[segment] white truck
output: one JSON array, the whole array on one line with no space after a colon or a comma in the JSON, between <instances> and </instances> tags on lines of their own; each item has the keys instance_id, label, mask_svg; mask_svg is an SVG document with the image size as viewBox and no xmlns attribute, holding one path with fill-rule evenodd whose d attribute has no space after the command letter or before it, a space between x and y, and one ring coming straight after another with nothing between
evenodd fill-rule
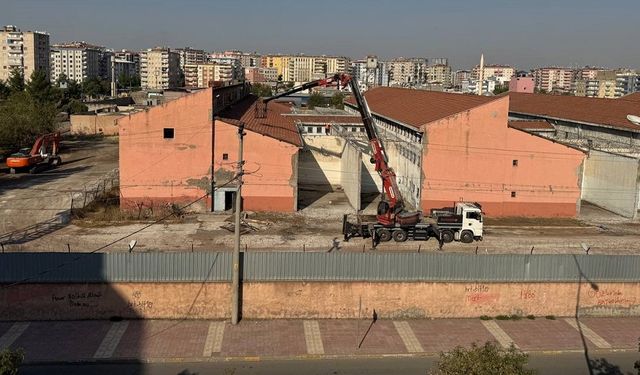
<instances>
[{"instance_id":1,"label":"white truck","mask_svg":"<svg viewBox=\"0 0 640 375\"><path fill-rule=\"evenodd\" d=\"M453 206L437 209L432 209L429 218L421 218L417 223L404 225L399 223L384 225L363 216L358 216L357 221L353 223L348 221L347 214L343 218L343 233L345 242L354 237L371 238L374 246L381 242L387 242L391 240L402 242L410 240L424 241L435 237L441 244L456 241L467 243L483 240L483 219L481 205L477 203L459 202Z\"/></svg>"}]
</instances>

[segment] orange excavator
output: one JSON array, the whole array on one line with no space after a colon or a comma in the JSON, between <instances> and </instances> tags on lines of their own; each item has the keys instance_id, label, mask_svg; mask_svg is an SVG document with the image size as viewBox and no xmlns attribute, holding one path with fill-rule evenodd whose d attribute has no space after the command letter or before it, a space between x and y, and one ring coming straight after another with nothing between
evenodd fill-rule
<instances>
[{"instance_id":1,"label":"orange excavator","mask_svg":"<svg viewBox=\"0 0 640 375\"><path fill-rule=\"evenodd\" d=\"M61 136L59 132L42 135L37 138L32 148L24 148L8 157L6 161L7 166L12 174L20 170L28 170L29 173L35 173L46 168L58 166L62 163L62 159L58 154Z\"/></svg>"}]
</instances>

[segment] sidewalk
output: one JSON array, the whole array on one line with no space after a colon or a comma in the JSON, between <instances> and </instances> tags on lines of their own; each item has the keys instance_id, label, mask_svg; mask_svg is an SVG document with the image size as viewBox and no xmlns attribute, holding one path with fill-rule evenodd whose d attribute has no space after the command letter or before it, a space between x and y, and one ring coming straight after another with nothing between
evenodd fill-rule
<instances>
[{"instance_id":1,"label":"sidewalk","mask_svg":"<svg viewBox=\"0 0 640 375\"><path fill-rule=\"evenodd\" d=\"M583 351L583 344L574 318L557 318L553 320L537 318L512 321L469 319L407 320L379 320L375 322L362 320L279 320L257 321L243 320L236 327L222 321L169 320L95 321L11 322L0 322L0 350L8 347L25 349L27 363L60 362L127 361L131 360L148 362L187 361L191 362L236 359L243 360L338 357L426 355L448 350L458 345L466 346L474 342L483 343L491 339L506 347L513 343L524 351ZM620 317L616 318L581 318L580 323L589 350L637 350L640 336L640 317Z\"/></svg>"}]
</instances>

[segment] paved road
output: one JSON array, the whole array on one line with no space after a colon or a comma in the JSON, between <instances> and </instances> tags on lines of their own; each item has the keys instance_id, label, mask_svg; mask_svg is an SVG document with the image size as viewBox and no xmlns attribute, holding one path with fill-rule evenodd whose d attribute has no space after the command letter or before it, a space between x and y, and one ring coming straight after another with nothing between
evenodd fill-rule
<instances>
[{"instance_id":1,"label":"paved road","mask_svg":"<svg viewBox=\"0 0 640 375\"><path fill-rule=\"evenodd\" d=\"M20 373L26 375L72 375L89 374L106 375L115 374L132 375L136 374L155 375L185 375L208 374L237 375L364 375L384 375L388 374L423 375L433 366L437 358L433 357L422 357L420 358L402 358L321 360L248 362L244 361L184 363L118 364L55 365L39 366L25 366ZM529 367L537 369L539 375L580 375L589 374L584 355L580 353L564 353L560 354L531 354ZM594 352L591 357L598 361L593 371L593 375L621 375L634 374L633 363L640 355L635 352Z\"/></svg>"}]
</instances>

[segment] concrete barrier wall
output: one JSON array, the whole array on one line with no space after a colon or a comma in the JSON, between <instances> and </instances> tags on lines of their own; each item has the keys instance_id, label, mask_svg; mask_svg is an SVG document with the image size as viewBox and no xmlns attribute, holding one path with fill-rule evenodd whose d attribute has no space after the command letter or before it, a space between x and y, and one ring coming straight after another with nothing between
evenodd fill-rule
<instances>
[{"instance_id":1,"label":"concrete barrier wall","mask_svg":"<svg viewBox=\"0 0 640 375\"><path fill-rule=\"evenodd\" d=\"M582 187L582 199L613 212L632 219L637 216L639 181L639 163L638 159L623 156L606 152L591 150L585 162L585 168Z\"/></svg>"},{"instance_id":2,"label":"concrete barrier wall","mask_svg":"<svg viewBox=\"0 0 640 375\"><path fill-rule=\"evenodd\" d=\"M640 315L640 283L598 283L598 290L591 288L587 283L497 283L369 282L296 282L265 282L245 283L243 287L242 316L251 319L298 318L354 318L371 316L374 308L380 318L464 318L512 314L544 316L573 316L577 305L580 315L595 316ZM103 319L111 317L167 319L222 319L230 317L230 283L104 283L99 284L21 284L0 290L0 320L34 320Z\"/></svg>"},{"instance_id":3,"label":"concrete barrier wall","mask_svg":"<svg viewBox=\"0 0 640 375\"><path fill-rule=\"evenodd\" d=\"M361 197L362 185L361 181L362 159L362 153L350 144L346 142L341 158L340 166L341 180L341 184L346 195L350 203L355 210L361 210Z\"/></svg>"},{"instance_id":4,"label":"concrete barrier wall","mask_svg":"<svg viewBox=\"0 0 640 375\"><path fill-rule=\"evenodd\" d=\"M70 121L71 125L70 130L71 134L78 135L92 135L101 134L109 136L112 135L118 135L118 127L117 120L125 115L115 114L109 114L107 115L70 115Z\"/></svg>"},{"instance_id":5,"label":"concrete barrier wall","mask_svg":"<svg viewBox=\"0 0 640 375\"><path fill-rule=\"evenodd\" d=\"M298 184L302 186L313 187L322 190L332 190L339 185L341 185L341 155L345 142L342 138L335 136L308 136L303 136L305 144L305 148L300 152L298 180Z\"/></svg>"}]
</instances>

